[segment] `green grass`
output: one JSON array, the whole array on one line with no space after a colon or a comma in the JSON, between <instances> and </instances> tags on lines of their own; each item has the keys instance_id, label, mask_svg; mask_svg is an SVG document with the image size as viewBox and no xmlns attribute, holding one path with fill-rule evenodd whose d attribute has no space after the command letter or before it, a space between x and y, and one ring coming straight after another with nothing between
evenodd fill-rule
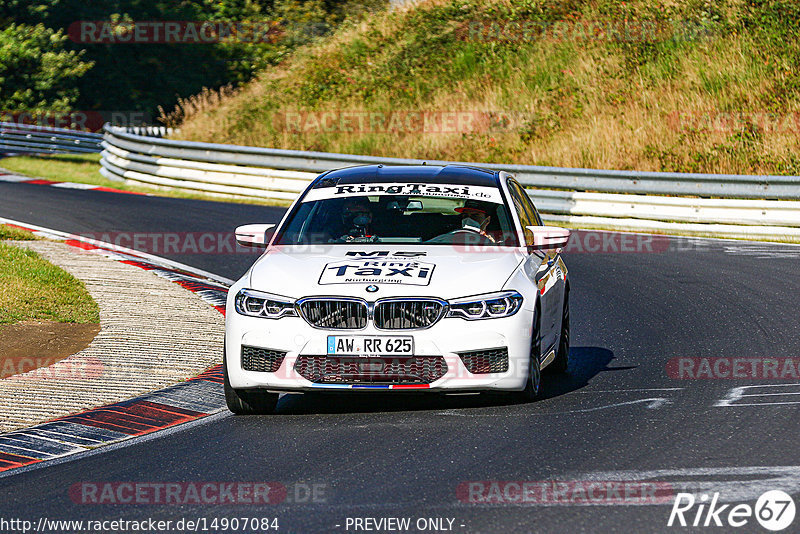
<instances>
[{"instance_id":1,"label":"green grass","mask_svg":"<svg viewBox=\"0 0 800 534\"><path fill-rule=\"evenodd\" d=\"M30 156L17 156L0 159L0 166L10 171L27 176L57 181L72 182L112 187L115 183L104 178L99 172L100 154L88 154L82 155Z\"/></svg>"},{"instance_id":2,"label":"green grass","mask_svg":"<svg viewBox=\"0 0 800 534\"><path fill-rule=\"evenodd\" d=\"M23 241L36 240L39 239L30 232L15 227L4 225L0 225L0 240L10 240Z\"/></svg>"},{"instance_id":3,"label":"green grass","mask_svg":"<svg viewBox=\"0 0 800 534\"><path fill-rule=\"evenodd\" d=\"M99 323L99 311L97 305L90 296L82 282L63 270L46 261L33 251L0 242L0 325L30 320L45 320L66 323ZM16 239L20 236L19 231L0 226L0 237Z\"/></svg>"},{"instance_id":4,"label":"green grass","mask_svg":"<svg viewBox=\"0 0 800 534\"><path fill-rule=\"evenodd\" d=\"M206 194L187 191L163 189L162 188L133 185L122 182L108 180L100 174L99 154L82 155L24 156L16 156L0 159L0 167L18 174L35 178L41 178L54 181L88 184L112 188L125 191L145 193L166 197L267 205L289 205L280 201L254 200Z\"/></svg>"}]
</instances>

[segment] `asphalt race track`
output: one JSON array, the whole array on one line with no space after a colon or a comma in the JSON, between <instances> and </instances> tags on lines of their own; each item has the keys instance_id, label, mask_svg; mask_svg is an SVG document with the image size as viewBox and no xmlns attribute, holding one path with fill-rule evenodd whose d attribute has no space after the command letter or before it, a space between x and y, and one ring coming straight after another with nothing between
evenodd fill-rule
<instances>
[{"instance_id":1,"label":"asphalt race track","mask_svg":"<svg viewBox=\"0 0 800 534\"><path fill-rule=\"evenodd\" d=\"M235 417L226 412L180 429L0 478L1 516L34 519L148 519L278 517L281 532L355 532L352 518L410 517L452 519L452 532L667 532L688 530L667 524L673 499L658 504L574 502L474 503L461 490L471 481L576 483L595 481L652 482L673 490L701 487L720 494L721 502L753 504L766 489L781 489L800 497L799 416L800 377L766 380L754 377L685 379L675 378L676 358L800 357L798 247L743 242L663 238L654 251L614 252L611 240L601 252L569 251L564 255L571 277L572 349L569 375L545 378L542 398L533 404L508 404L500 399L471 396L451 397L283 396L278 415ZM229 232L240 223L277 222L283 210L278 208L63 189L25 184L0 183L0 216L69 232ZM286 501L267 505L80 504L69 494L70 487L80 482L193 482L280 482L289 489ZM162 255L229 278L238 278L256 257L243 254L172 254ZM753 518L736 532L767 532ZM318 485L317 498L306 498L306 489ZM786 531L800 531L800 518ZM697 507L686 518L693 521Z\"/></svg>"}]
</instances>

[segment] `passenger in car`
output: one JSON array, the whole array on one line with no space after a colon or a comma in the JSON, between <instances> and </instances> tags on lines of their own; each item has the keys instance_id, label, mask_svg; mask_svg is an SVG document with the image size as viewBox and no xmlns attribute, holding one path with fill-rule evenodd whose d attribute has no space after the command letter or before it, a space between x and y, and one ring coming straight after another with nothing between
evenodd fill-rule
<instances>
[{"instance_id":1,"label":"passenger in car","mask_svg":"<svg viewBox=\"0 0 800 534\"><path fill-rule=\"evenodd\" d=\"M346 200L342 208L341 218L344 235L340 239L346 240L357 239L363 240L371 237L373 233L372 229L373 215L369 200L365 197L354 197Z\"/></svg>"},{"instance_id":2,"label":"passenger in car","mask_svg":"<svg viewBox=\"0 0 800 534\"><path fill-rule=\"evenodd\" d=\"M476 232L493 242L496 240L486 230L491 221L491 216L486 208L477 201L467 200L464 206L454 210L461 215L461 225L462 229L469 230Z\"/></svg>"}]
</instances>

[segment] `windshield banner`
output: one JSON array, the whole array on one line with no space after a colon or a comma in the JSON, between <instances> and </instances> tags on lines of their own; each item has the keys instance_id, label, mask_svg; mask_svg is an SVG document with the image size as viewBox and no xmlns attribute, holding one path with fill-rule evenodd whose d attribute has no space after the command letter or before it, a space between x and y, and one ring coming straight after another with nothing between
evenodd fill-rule
<instances>
[{"instance_id":1,"label":"windshield banner","mask_svg":"<svg viewBox=\"0 0 800 534\"><path fill-rule=\"evenodd\" d=\"M410 183L371 183L369 184L357 184L337 185L330 187L319 188L309 191L305 197L303 202L309 202L328 199L367 196L392 195L444 197L448 198L471 199L498 203L502 203L499 188L482 186L449 184Z\"/></svg>"}]
</instances>

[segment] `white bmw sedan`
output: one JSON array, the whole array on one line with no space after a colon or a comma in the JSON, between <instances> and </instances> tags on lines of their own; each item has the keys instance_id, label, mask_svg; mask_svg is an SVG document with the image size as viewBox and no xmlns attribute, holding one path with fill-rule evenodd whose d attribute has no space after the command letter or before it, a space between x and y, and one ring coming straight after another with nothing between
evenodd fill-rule
<instances>
[{"instance_id":1,"label":"white bmw sedan","mask_svg":"<svg viewBox=\"0 0 800 534\"><path fill-rule=\"evenodd\" d=\"M274 410L280 393L318 391L357 392L506 392L527 401L538 395L542 370L567 371L569 348L569 278L559 251L568 241L569 230L546 226L523 188L510 174L465 166L393 166L374 165L347 168L323 173L308 186L277 225L251 224L236 229L238 243L266 248L263 254L228 293L224 363L226 404L233 413L266 413Z\"/></svg>"}]
</instances>

